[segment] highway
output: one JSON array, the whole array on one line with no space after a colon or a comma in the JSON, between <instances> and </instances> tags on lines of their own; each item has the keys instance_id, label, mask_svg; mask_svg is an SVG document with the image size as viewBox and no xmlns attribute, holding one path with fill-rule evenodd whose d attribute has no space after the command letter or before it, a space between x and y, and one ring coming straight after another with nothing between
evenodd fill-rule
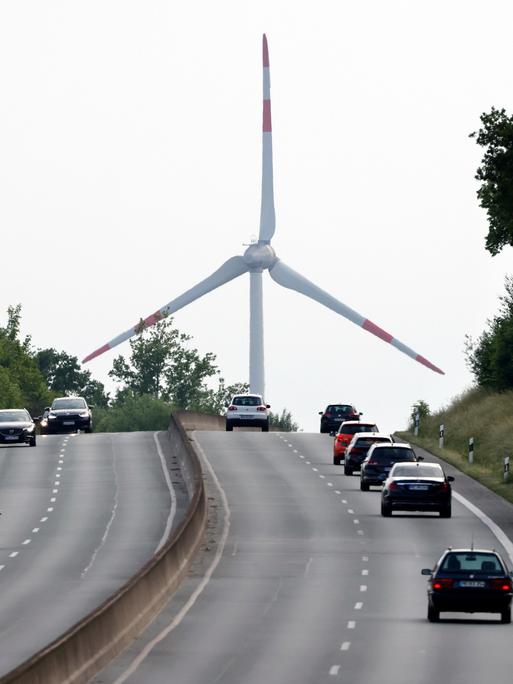
<instances>
[{"instance_id":1,"label":"highway","mask_svg":"<svg viewBox=\"0 0 513 684\"><path fill-rule=\"evenodd\" d=\"M92 681L98 684L169 684L316 684L339 681L349 684L426 684L430 683L477 684L487 679L499 682L510 681L513 625L501 625L495 615L454 615L434 625L426 621L426 579L419 574L422 567L431 567L447 545L495 547L506 554L488 527L457 499L453 501L453 519L445 520L431 514L398 514L386 519L379 516L379 491L360 492L358 477L344 477L342 468L331 465L331 437L317 434L236 432L195 432L196 439L204 454L210 500L209 527L206 543L193 573L184 581L176 596L138 641ZM512 507L456 471L455 490L510 526L506 531L511 535Z\"/></svg>"},{"instance_id":2,"label":"highway","mask_svg":"<svg viewBox=\"0 0 513 684\"><path fill-rule=\"evenodd\" d=\"M153 433L133 433L129 434L54 435L39 437L36 449L25 446L0 447L0 595L0 674L5 674L68 629L112 594L149 559L172 524L175 513L185 506L179 487L169 487L163 472L163 463Z\"/></svg>"}]
</instances>

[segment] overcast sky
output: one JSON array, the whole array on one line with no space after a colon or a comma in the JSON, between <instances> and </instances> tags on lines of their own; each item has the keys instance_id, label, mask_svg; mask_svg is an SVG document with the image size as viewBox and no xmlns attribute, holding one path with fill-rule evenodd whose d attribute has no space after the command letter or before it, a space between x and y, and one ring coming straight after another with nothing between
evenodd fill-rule
<instances>
[{"instance_id":1,"label":"overcast sky","mask_svg":"<svg viewBox=\"0 0 513 684\"><path fill-rule=\"evenodd\" d=\"M266 395L276 412L286 406L304 431L318 430L318 412L331 402L353 403L384 430L404 428L413 402L422 398L436 410L473 383L463 356L465 333L478 336L497 309L505 275L511 272L511 248L493 259L485 250L486 213L477 206L475 172L483 152L467 135L480 126L479 115L496 105L513 114L513 5L507 1L328 1L230 0L177 2L131 0L71 1L5 0L0 5L0 223L1 227L0 316L4 322L8 304L23 304L23 332L31 334L36 347L55 347L81 358L210 274L258 233L261 160L261 35L267 33L270 51L277 230L272 243L279 258L445 370L442 378L324 307L279 286L264 273ZM213 352L227 382L248 380L249 278L245 275L174 314L176 327L192 335L201 353ZM87 365L95 377L106 382L115 355L130 351L126 343Z\"/></svg>"}]
</instances>

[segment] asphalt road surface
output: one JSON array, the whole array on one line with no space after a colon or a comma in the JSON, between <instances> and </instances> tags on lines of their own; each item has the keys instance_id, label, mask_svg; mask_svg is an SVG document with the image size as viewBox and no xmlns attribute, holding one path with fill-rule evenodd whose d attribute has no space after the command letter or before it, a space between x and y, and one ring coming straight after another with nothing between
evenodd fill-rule
<instances>
[{"instance_id":1,"label":"asphalt road surface","mask_svg":"<svg viewBox=\"0 0 513 684\"><path fill-rule=\"evenodd\" d=\"M349 684L480 684L484 681L507 682L511 680L513 626L500 624L497 615L442 614L442 622L433 625L426 620L426 578L419 575L422 567L431 567L447 545L495 547L507 555L487 526L457 499L453 501L453 519L441 519L435 514L396 514L386 519L379 515L380 491L359 491L359 477L344 477L342 467L332 466L331 440L328 435L236 432L200 432L195 434L214 473L209 479L209 528L206 544L194 572L182 585L179 592L144 635L94 681L100 683L179 684L316 684L340 681ZM487 506L489 514L513 520L513 509L458 472L454 490Z\"/></svg>"},{"instance_id":2,"label":"asphalt road surface","mask_svg":"<svg viewBox=\"0 0 513 684\"><path fill-rule=\"evenodd\" d=\"M18 446L0 447L0 636L0 674L5 674L53 640L99 605L137 571L153 554L171 520L173 487L168 486L153 433L54 435L38 438L38 447Z\"/></svg>"}]
</instances>

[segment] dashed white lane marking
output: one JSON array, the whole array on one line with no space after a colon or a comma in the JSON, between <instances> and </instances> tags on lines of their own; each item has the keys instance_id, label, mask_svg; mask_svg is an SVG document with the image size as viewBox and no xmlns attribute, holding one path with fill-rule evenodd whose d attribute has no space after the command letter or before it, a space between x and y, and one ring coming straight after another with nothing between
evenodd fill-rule
<instances>
[{"instance_id":1,"label":"dashed white lane marking","mask_svg":"<svg viewBox=\"0 0 513 684\"><path fill-rule=\"evenodd\" d=\"M5 565L0 565L0 571L4 569L5 567Z\"/></svg>"},{"instance_id":2,"label":"dashed white lane marking","mask_svg":"<svg viewBox=\"0 0 513 684\"><path fill-rule=\"evenodd\" d=\"M304 462L309 465L311 464L311 462L307 460Z\"/></svg>"},{"instance_id":3,"label":"dashed white lane marking","mask_svg":"<svg viewBox=\"0 0 513 684\"><path fill-rule=\"evenodd\" d=\"M321 479L325 479L325 475L320 474L319 477Z\"/></svg>"},{"instance_id":4,"label":"dashed white lane marking","mask_svg":"<svg viewBox=\"0 0 513 684\"><path fill-rule=\"evenodd\" d=\"M171 505L164 532L156 548L155 553L165 544L169 537L176 512L177 502L176 494L171 481L168 471L164 455L157 437L158 433L156 431L153 436L156 445L165 479L170 493Z\"/></svg>"},{"instance_id":5,"label":"dashed white lane marking","mask_svg":"<svg viewBox=\"0 0 513 684\"><path fill-rule=\"evenodd\" d=\"M47 510L47 512L51 512L55 509L52 507L48 507Z\"/></svg>"},{"instance_id":6,"label":"dashed white lane marking","mask_svg":"<svg viewBox=\"0 0 513 684\"><path fill-rule=\"evenodd\" d=\"M32 533L38 533L40 528L36 527L37 528L33 528Z\"/></svg>"},{"instance_id":7,"label":"dashed white lane marking","mask_svg":"<svg viewBox=\"0 0 513 684\"><path fill-rule=\"evenodd\" d=\"M51 497L50 500L51 503L55 503L56 501L56 497Z\"/></svg>"},{"instance_id":8,"label":"dashed white lane marking","mask_svg":"<svg viewBox=\"0 0 513 684\"><path fill-rule=\"evenodd\" d=\"M360 535L364 535L364 531L360 529L361 530L357 530L357 534Z\"/></svg>"},{"instance_id":9,"label":"dashed white lane marking","mask_svg":"<svg viewBox=\"0 0 513 684\"><path fill-rule=\"evenodd\" d=\"M362 576L368 576L369 574L369 570L367 569L362 569Z\"/></svg>"},{"instance_id":10,"label":"dashed white lane marking","mask_svg":"<svg viewBox=\"0 0 513 684\"><path fill-rule=\"evenodd\" d=\"M348 629L355 629L356 625L356 622L354 621L348 621L347 628Z\"/></svg>"},{"instance_id":11,"label":"dashed white lane marking","mask_svg":"<svg viewBox=\"0 0 513 684\"><path fill-rule=\"evenodd\" d=\"M62 471L62 467L60 466L58 466L57 469L57 471ZM58 476L57 474L56 477Z\"/></svg>"},{"instance_id":12,"label":"dashed white lane marking","mask_svg":"<svg viewBox=\"0 0 513 684\"><path fill-rule=\"evenodd\" d=\"M293 453L298 453L298 451L299 450L295 449L294 448Z\"/></svg>"},{"instance_id":13,"label":"dashed white lane marking","mask_svg":"<svg viewBox=\"0 0 513 684\"><path fill-rule=\"evenodd\" d=\"M341 493L341 491L337 490L335 490L335 494L340 495Z\"/></svg>"},{"instance_id":14,"label":"dashed white lane marking","mask_svg":"<svg viewBox=\"0 0 513 684\"><path fill-rule=\"evenodd\" d=\"M15 551L16 552L13 552L9 554L9 558L13 558L17 556L19 552Z\"/></svg>"},{"instance_id":15,"label":"dashed white lane marking","mask_svg":"<svg viewBox=\"0 0 513 684\"><path fill-rule=\"evenodd\" d=\"M343 499L342 498L342 503L345 504L347 504L347 500Z\"/></svg>"},{"instance_id":16,"label":"dashed white lane marking","mask_svg":"<svg viewBox=\"0 0 513 684\"><path fill-rule=\"evenodd\" d=\"M52 492L54 494L58 493L58 489L53 489Z\"/></svg>"},{"instance_id":17,"label":"dashed white lane marking","mask_svg":"<svg viewBox=\"0 0 513 684\"><path fill-rule=\"evenodd\" d=\"M58 463L62 465L64 462L61 458L58 462Z\"/></svg>"},{"instance_id":18,"label":"dashed white lane marking","mask_svg":"<svg viewBox=\"0 0 513 684\"><path fill-rule=\"evenodd\" d=\"M366 592L367 590L367 585L360 585L360 592Z\"/></svg>"},{"instance_id":19,"label":"dashed white lane marking","mask_svg":"<svg viewBox=\"0 0 513 684\"><path fill-rule=\"evenodd\" d=\"M355 524L359 524L359 520L357 519L353 519L353 523Z\"/></svg>"},{"instance_id":20,"label":"dashed white lane marking","mask_svg":"<svg viewBox=\"0 0 513 684\"><path fill-rule=\"evenodd\" d=\"M312 467L312 470L316 472L318 471L318 468L314 467Z\"/></svg>"},{"instance_id":21,"label":"dashed white lane marking","mask_svg":"<svg viewBox=\"0 0 513 684\"><path fill-rule=\"evenodd\" d=\"M300 453L299 457L302 459L304 459L305 458L303 454L302 456Z\"/></svg>"},{"instance_id":22,"label":"dashed white lane marking","mask_svg":"<svg viewBox=\"0 0 513 684\"><path fill-rule=\"evenodd\" d=\"M341 651L345 651L349 650L351 644L352 643L348 641L341 643Z\"/></svg>"},{"instance_id":23,"label":"dashed white lane marking","mask_svg":"<svg viewBox=\"0 0 513 684\"><path fill-rule=\"evenodd\" d=\"M40 520L40 522L46 522L48 519L48 517L44 516L46 517L42 517Z\"/></svg>"},{"instance_id":24,"label":"dashed white lane marking","mask_svg":"<svg viewBox=\"0 0 513 684\"><path fill-rule=\"evenodd\" d=\"M363 606L363 602L357 602L354 607L354 610L361 610Z\"/></svg>"},{"instance_id":25,"label":"dashed white lane marking","mask_svg":"<svg viewBox=\"0 0 513 684\"><path fill-rule=\"evenodd\" d=\"M354 510L349 508L347 512L350 514L354 514Z\"/></svg>"},{"instance_id":26,"label":"dashed white lane marking","mask_svg":"<svg viewBox=\"0 0 513 684\"><path fill-rule=\"evenodd\" d=\"M338 675L340 669L340 665L335 665L330 668L329 675L334 676Z\"/></svg>"},{"instance_id":27,"label":"dashed white lane marking","mask_svg":"<svg viewBox=\"0 0 513 684\"><path fill-rule=\"evenodd\" d=\"M22 545L26 545L30 543L31 543L32 540L30 539L25 539L22 543Z\"/></svg>"},{"instance_id":28,"label":"dashed white lane marking","mask_svg":"<svg viewBox=\"0 0 513 684\"><path fill-rule=\"evenodd\" d=\"M362 561L367 562L369 559L369 557L364 555L363 557L362 555Z\"/></svg>"}]
</instances>

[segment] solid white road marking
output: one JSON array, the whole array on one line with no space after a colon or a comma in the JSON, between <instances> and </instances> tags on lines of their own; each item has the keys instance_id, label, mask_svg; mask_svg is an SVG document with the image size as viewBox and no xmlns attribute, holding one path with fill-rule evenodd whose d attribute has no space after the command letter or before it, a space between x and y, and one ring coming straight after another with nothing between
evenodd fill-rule
<instances>
[{"instance_id":1,"label":"solid white road marking","mask_svg":"<svg viewBox=\"0 0 513 684\"><path fill-rule=\"evenodd\" d=\"M155 550L156 553L165 543L169 537L176 512L177 504L176 494L169 475L164 455L157 437L158 433L156 431L153 436L161 463L162 468L168 489L169 489L171 501L171 506L165 528L162 536Z\"/></svg>"},{"instance_id":2,"label":"solid white road marking","mask_svg":"<svg viewBox=\"0 0 513 684\"><path fill-rule=\"evenodd\" d=\"M363 606L363 602L357 602L354 607L355 610L361 610Z\"/></svg>"},{"instance_id":3,"label":"solid white road marking","mask_svg":"<svg viewBox=\"0 0 513 684\"><path fill-rule=\"evenodd\" d=\"M306 565L304 573L304 577L306 577L308 575L310 567L313 561L313 557L310 557Z\"/></svg>"},{"instance_id":4,"label":"solid white road marking","mask_svg":"<svg viewBox=\"0 0 513 684\"><path fill-rule=\"evenodd\" d=\"M341 648L340 650L345 651L349 650L351 644L352 643L347 641L342 643Z\"/></svg>"},{"instance_id":5,"label":"solid white road marking","mask_svg":"<svg viewBox=\"0 0 513 684\"><path fill-rule=\"evenodd\" d=\"M329 675L334 676L338 675L340 669L340 665L335 665L330 668Z\"/></svg>"}]
</instances>

